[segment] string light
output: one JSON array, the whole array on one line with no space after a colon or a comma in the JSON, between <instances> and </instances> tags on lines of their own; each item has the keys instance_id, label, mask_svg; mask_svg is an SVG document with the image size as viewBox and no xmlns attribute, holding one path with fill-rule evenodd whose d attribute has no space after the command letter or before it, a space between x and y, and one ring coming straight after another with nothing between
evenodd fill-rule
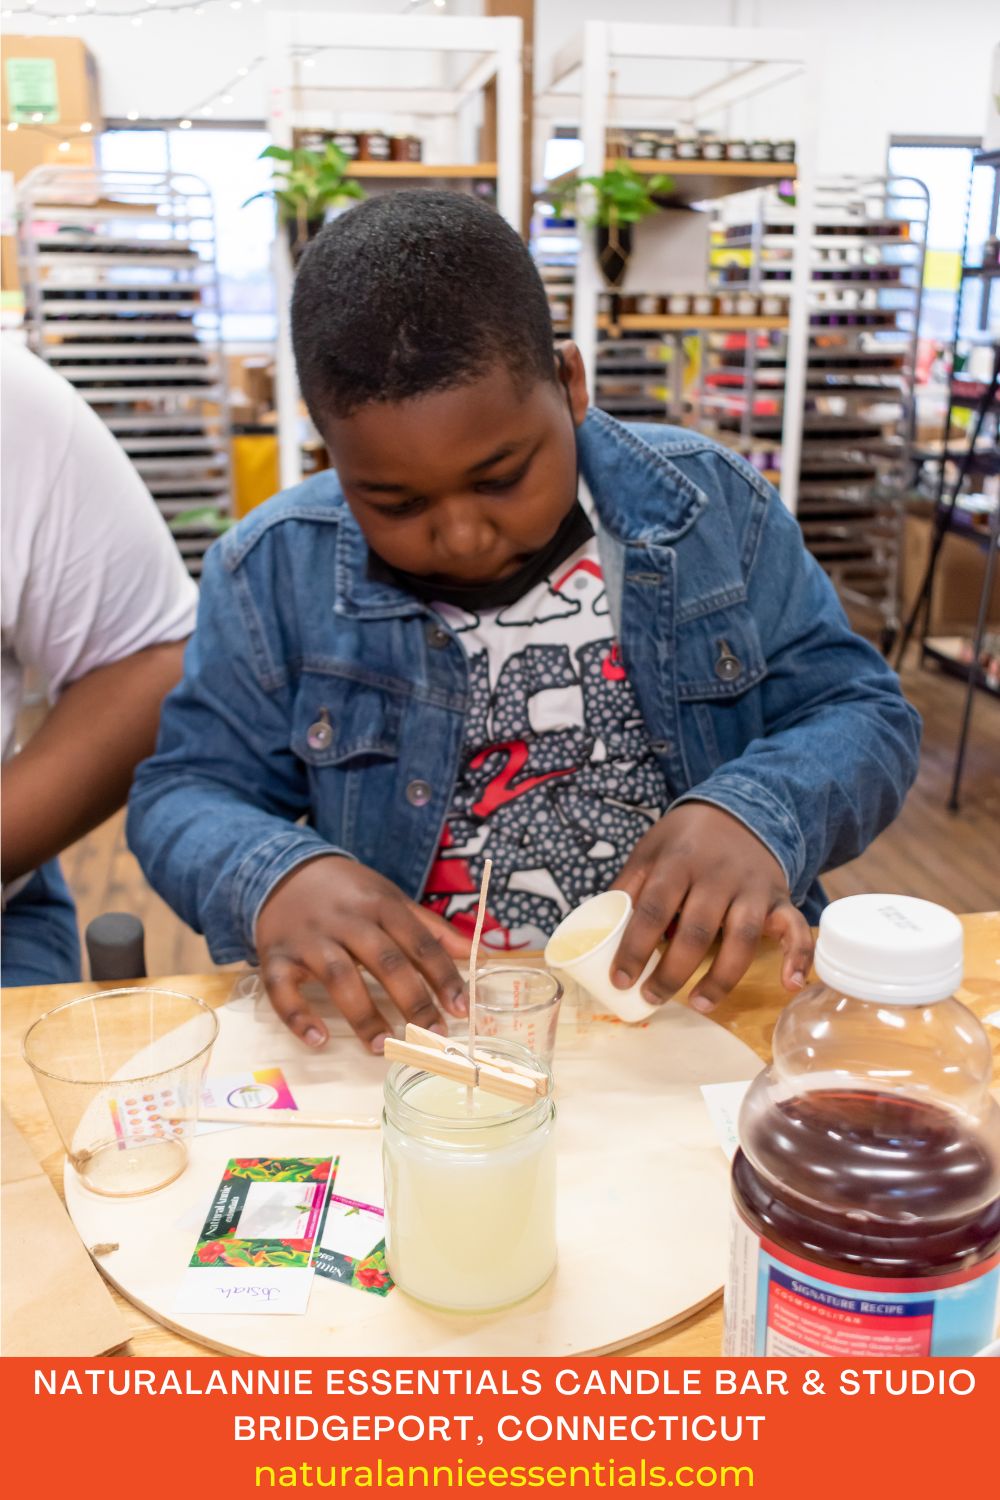
<instances>
[{"instance_id":1,"label":"string light","mask_svg":"<svg viewBox=\"0 0 1000 1500\"><path fill-rule=\"evenodd\" d=\"M87 13L87 19L97 17L135 24L136 15L147 14L154 8L158 14L189 15L197 18L204 14L209 4L222 4L223 0L134 0L130 9L121 9L122 0L118 0L118 8L109 8L116 0L108 0L104 6L100 0L76 0ZM43 0L22 0L18 8L4 7L2 14L6 17L26 16L33 13L51 27L76 23L80 18L76 12L65 14L47 7L52 4L58 4L61 0L49 0L44 9L36 9ZM403 0L402 11L407 12L428 5L431 0ZM244 0L225 0L230 8L238 12L243 8ZM446 9L447 0L433 0L434 7L440 10ZM249 0L249 4L260 5L264 0Z\"/></svg>"},{"instance_id":2,"label":"string light","mask_svg":"<svg viewBox=\"0 0 1000 1500\"><path fill-rule=\"evenodd\" d=\"M139 119L139 111L132 109L127 112L126 118L130 121L135 121Z\"/></svg>"},{"instance_id":3,"label":"string light","mask_svg":"<svg viewBox=\"0 0 1000 1500\"><path fill-rule=\"evenodd\" d=\"M68 152L70 149L70 142L67 140L63 140L58 143L58 150L61 152Z\"/></svg>"},{"instance_id":4,"label":"string light","mask_svg":"<svg viewBox=\"0 0 1000 1500\"><path fill-rule=\"evenodd\" d=\"M102 7L101 0L77 0L91 17L108 18L130 23L138 13L146 13L155 7L160 14L202 16L207 8L206 0L135 0L130 9ZM50 26L75 23L81 18L74 12L68 14L48 8L37 10L40 0L22 0L18 8L4 7L1 13L4 18L22 16L34 13ZM240 10L243 6L243 0L225 0L231 9ZM208 2L221 4L224 0L208 0ZM250 0L254 4L261 4L263 0ZM49 0L50 5L60 0Z\"/></svg>"},{"instance_id":5,"label":"string light","mask_svg":"<svg viewBox=\"0 0 1000 1500\"><path fill-rule=\"evenodd\" d=\"M19 125L17 121L12 121L7 124L7 130L10 132L15 132L19 129Z\"/></svg>"},{"instance_id":6,"label":"string light","mask_svg":"<svg viewBox=\"0 0 1000 1500\"><path fill-rule=\"evenodd\" d=\"M89 121L85 121L80 124L80 132L87 135L93 131L93 124Z\"/></svg>"},{"instance_id":7,"label":"string light","mask_svg":"<svg viewBox=\"0 0 1000 1500\"><path fill-rule=\"evenodd\" d=\"M192 121L188 118L184 118L179 121L179 128L183 130L188 130L192 128Z\"/></svg>"}]
</instances>

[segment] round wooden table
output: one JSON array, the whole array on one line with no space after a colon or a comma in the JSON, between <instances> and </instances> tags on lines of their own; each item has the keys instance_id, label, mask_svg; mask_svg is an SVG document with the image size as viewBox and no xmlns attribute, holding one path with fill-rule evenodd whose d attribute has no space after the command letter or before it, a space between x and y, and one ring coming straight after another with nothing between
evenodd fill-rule
<instances>
[{"instance_id":1,"label":"round wooden table","mask_svg":"<svg viewBox=\"0 0 1000 1500\"><path fill-rule=\"evenodd\" d=\"M30 1071L21 1056L21 1040L35 1017L67 1000L113 985L80 985L16 988L2 990L2 1098L7 1112L22 1131L61 1196L64 1153ZM750 1047L765 1061L770 1060L770 1042L776 1019L787 998L778 981L779 955L776 947L765 945L740 985L713 1017ZM965 981L958 995L983 1021L996 1012L996 1022L987 1025L994 1052L994 1088L1000 1096L1000 912L962 916L965 933ZM665 1333L631 1346L627 1353L636 1355L713 1356L721 1352L722 1310L720 1298ZM138 1356L204 1356L210 1351L161 1326L113 1291L130 1331L130 1341L123 1352ZM230 970L196 975L157 976L148 983L201 996L209 1005L220 1006L229 999L239 975Z\"/></svg>"}]
</instances>

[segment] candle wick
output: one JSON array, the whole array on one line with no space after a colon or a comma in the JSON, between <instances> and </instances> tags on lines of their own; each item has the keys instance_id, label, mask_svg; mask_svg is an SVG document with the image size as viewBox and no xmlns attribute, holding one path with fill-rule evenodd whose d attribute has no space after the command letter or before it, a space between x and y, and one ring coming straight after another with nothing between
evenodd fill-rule
<instances>
[{"instance_id":1,"label":"candle wick","mask_svg":"<svg viewBox=\"0 0 1000 1500\"><path fill-rule=\"evenodd\" d=\"M476 1023L476 974L479 944L484 921L492 864L491 859L486 857L480 890L477 915L470 955L469 980L468 1029L468 1056L475 1065ZM473 1088L471 1084L466 1091L466 1107L468 1112L472 1114L474 1099Z\"/></svg>"}]
</instances>

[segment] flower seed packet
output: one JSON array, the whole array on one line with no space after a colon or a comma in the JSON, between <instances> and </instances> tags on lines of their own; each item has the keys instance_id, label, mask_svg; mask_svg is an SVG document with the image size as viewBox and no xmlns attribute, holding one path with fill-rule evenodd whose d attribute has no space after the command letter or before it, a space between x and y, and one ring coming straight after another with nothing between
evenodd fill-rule
<instances>
[{"instance_id":1,"label":"flower seed packet","mask_svg":"<svg viewBox=\"0 0 1000 1500\"><path fill-rule=\"evenodd\" d=\"M384 1214L381 1208L341 1197L331 1193L315 1261L316 1271L318 1275L379 1296L386 1296L394 1285L386 1267L384 1232Z\"/></svg>"},{"instance_id":2,"label":"flower seed packet","mask_svg":"<svg viewBox=\"0 0 1000 1500\"><path fill-rule=\"evenodd\" d=\"M329 1192L336 1174L337 1161L331 1158L285 1158L239 1158L229 1160L180 1286L176 1310L189 1313L304 1313L307 1307L315 1268L313 1258Z\"/></svg>"}]
</instances>

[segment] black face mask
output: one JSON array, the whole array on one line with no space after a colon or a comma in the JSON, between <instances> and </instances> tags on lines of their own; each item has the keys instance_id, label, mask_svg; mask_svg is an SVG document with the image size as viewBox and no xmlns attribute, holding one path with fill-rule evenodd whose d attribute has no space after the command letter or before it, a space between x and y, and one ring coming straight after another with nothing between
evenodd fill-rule
<instances>
[{"instance_id":1,"label":"black face mask","mask_svg":"<svg viewBox=\"0 0 1000 1500\"><path fill-rule=\"evenodd\" d=\"M505 607L517 601L582 546L593 534L593 527L577 500L549 542L509 576L495 581L485 581L472 584L446 584L390 567L374 554L370 554L369 575L388 579L422 601L451 604L472 612Z\"/></svg>"}]
</instances>

